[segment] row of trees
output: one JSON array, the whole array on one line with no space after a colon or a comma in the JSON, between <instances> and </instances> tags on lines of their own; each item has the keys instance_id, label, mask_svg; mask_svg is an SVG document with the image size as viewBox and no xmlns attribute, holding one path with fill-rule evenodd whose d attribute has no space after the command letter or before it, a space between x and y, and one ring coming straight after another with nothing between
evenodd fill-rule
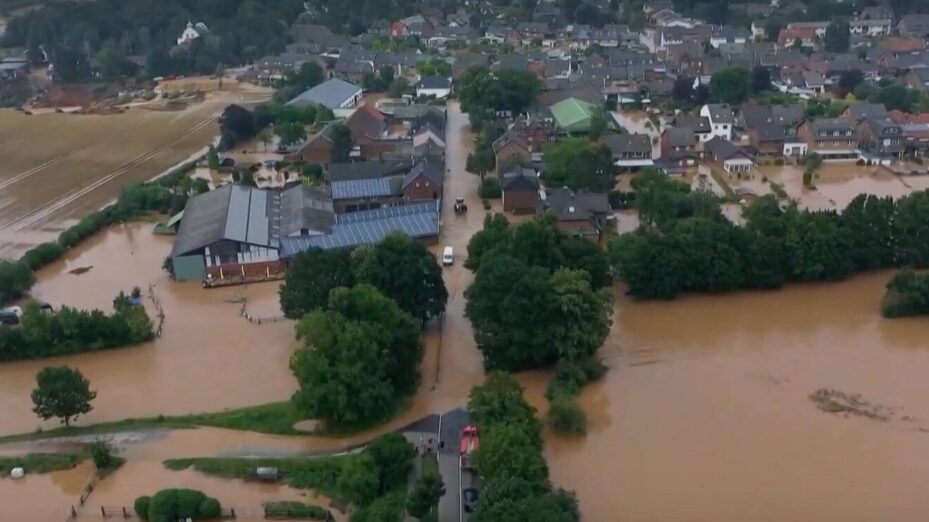
<instances>
[{"instance_id":1,"label":"row of trees","mask_svg":"<svg viewBox=\"0 0 929 522\"><path fill-rule=\"evenodd\" d=\"M82 81L90 79L92 60L96 61L104 75L134 74L134 65L127 56L145 56L149 76L196 73L212 74L219 64L241 64L281 51L287 42L286 29L304 9L303 1L295 0L271 0L259 3L252 0L231 0L223 2L212 0L167 0L154 3L143 0L104 0L97 2L51 2L12 18L0 43L3 47L23 47L29 50L29 56L38 59L42 54L38 48L45 49L55 67L56 77L64 81ZM210 31L185 48L176 46L176 40L189 21L205 22Z\"/></svg>"},{"instance_id":2,"label":"row of trees","mask_svg":"<svg viewBox=\"0 0 929 522\"><path fill-rule=\"evenodd\" d=\"M495 372L488 375L485 383L472 389L469 399L468 408L472 421L481 430L481 443L475 455L477 470L481 479L481 494L472 518L476 522L495 522L503 520L523 521L574 522L580 519L577 500L572 492L553 488L549 478L549 472L543 455L539 421L535 416L535 409L523 398L523 389L512 375Z\"/></svg>"},{"instance_id":3,"label":"row of trees","mask_svg":"<svg viewBox=\"0 0 929 522\"><path fill-rule=\"evenodd\" d=\"M379 437L370 443L361 454L347 457L338 473L335 486L339 496L359 508L351 515L354 522L402 522L405 509L407 479L413 468L413 461L417 453L415 447L401 435L393 433Z\"/></svg>"},{"instance_id":4,"label":"row of trees","mask_svg":"<svg viewBox=\"0 0 929 522\"><path fill-rule=\"evenodd\" d=\"M893 318L917 315L924 315L929 314L929 274L915 272L911 270L901 270L887 284L887 289L881 304L881 309L884 317Z\"/></svg>"},{"instance_id":5,"label":"row of trees","mask_svg":"<svg viewBox=\"0 0 929 522\"><path fill-rule=\"evenodd\" d=\"M610 260L616 272L627 284L630 295L649 298L671 298L684 292L712 292L748 288L774 288L790 281L840 280L855 272L894 266L924 267L929 263L929 245L923 240L929 233L929 192L916 192L898 200L870 195L859 195L842 212L802 210L793 205L783 209L772 195L756 199L744 211L745 226L737 226L721 215L717 198L703 192L691 193L669 181L657 181L657 176L651 175L637 187L637 200L643 224L637 231L616 238L609 243Z\"/></svg>"},{"instance_id":6,"label":"row of trees","mask_svg":"<svg viewBox=\"0 0 929 522\"><path fill-rule=\"evenodd\" d=\"M145 342L154 338L153 324L143 306L130 304L129 300L122 292L114 302L115 313L109 315L99 310L86 311L65 307L54 313L42 312L34 302L27 305L19 327L0 328L0 361L8 361L40 358L126 346Z\"/></svg>"}]
</instances>

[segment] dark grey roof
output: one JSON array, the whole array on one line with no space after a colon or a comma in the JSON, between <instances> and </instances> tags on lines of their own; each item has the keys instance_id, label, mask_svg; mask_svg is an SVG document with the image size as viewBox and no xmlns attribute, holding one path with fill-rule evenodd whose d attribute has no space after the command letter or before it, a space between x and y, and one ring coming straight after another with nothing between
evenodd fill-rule
<instances>
[{"instance_id":1,"label":"dark grey roof","mask_svg":"<svg viewBox=\"0 0 929 522\"><path fill-rule=\"evenodd\" d=\"M704 150L710 153L719 160L723 161L738 155L748 157L746 153L730 142L721 138L717 137L707 141L704 145Z\"/></svg>"},{"instance_id":2,"label":"dark grey roof","mask_svg":"<svg viewBox=\"0 0 929 522\"><path fill-rule=\"evenodd\" d=\"M301 105L305 104L314 105L321 105L333 110L337 109L346 101L359 93L362 89L355 85L340 79L334 78L316 86L304 92L288 102L287 105Z\"/></svg>"},{"instance_id":3,"label":"dark grey roof","mask_svg":"<svg viewBox=\"0 0 929 522\"><path fill-rule=\"evenodd\" d=\"M303 185L299 185L280 192L280 236L289 236L301 234L305 231L311 231L317 233L328 233L335 220L334 210L332 200L323 190Z\"/></svg>"},{"instance_id":4,"label":"dark grey roof","mask_svg":"<svg viewBox=\"0 0 929 522\"><path fill-rule=\"evenodd\" d=\"M690 128L693 132L700 133L707 133L711 131L711 126L709 120L706 118L685 113L681 113L674 119L673 123L674 127L683 128Z\"/></svg>"},{"instance_id":5,"label":"dark grey roof","mask_svg":"<svg viewBox=\"0 0 929 522\"><path fill-rule=\"evenodd\" d=\"M885 105L880 103L855 102L848 107L848 113L850 117L856 120L868 118L879 118L887 116L887 111Z\"/></svg>"},{"instance_id":6,"label":"dark grey roof","mask_svg":"<svg viewBox=\"0 0 929 522\"><path fill-rule=\"evenodd\" d=\"M437 203L433 202L424 202L407 205L383 208L339 215L329 234L311 237L285 238L281 239L281 256L287 258L311 248L333 249L342 248L350 248L379 241L392 232L399 231L415 239L436 236L439 232Z\"/></svg>"},{"instance_id":7,"label":"dark grey roof","mask_svg":"<svg viewBox=\"0 0 929 522\"><path fill-rule=\"evenodd\" d=\"M620 154L628 152L641 153L651 153L651 142L649 136L645 134L609 134L601 137L601 143L611 150L612 154Z\"/></svg>"},{"instance_id":8,"label":"dark grey roof","mask_svg":"<svg viewBox=\"0 0 929 522\"><path fill-rule=\"evenodd\" d=\"M708 104L707 107L710 114L710 120L715 124L734 124L734 116L731 108L725 104Z\"/></svg>"},{"instance_id":9,"label":"dark grey roof","mask_svg":"<svg viewBox=\"0 0 929 522\"><path fill-rule=\"evenodd\" d=\"M375 160L373 161L368 161L349 163L332 163L326 166L326 176L329 182L369 179L377 178L400 173L410 168L410 162L388 161Z\"/></svg>"},{"instance_id":10,"label":"dark grey roof","mask_svg":"<svg viewBox=\"0 0 929 522\"><path fill-rule=\"evenodd\" d=\"M820 118L811 122L812 129L817 133L821 133L831 131L851 131L854 135L854 123L851 119L845 118Z\"/></svg>"},{"instance_id":11,"label":"dark grey roof","mask_svg":"<svg viewBox=\"0 0 929 522\"><path fill-rule=\"evenodd\" d=\"M416 89L451 89L451 80L446 77L435 75L427 75L421 77L419 81L416 85Z\"/></svg>"},{"instance_id":12,"label":"dark grey roof","mask_svg":"<svg viewBox=\"0 0 929 522\"><path fill-rule=\"evenodd\" d=\"M537 190L539 186L539 182L538 177L533 169L529 168L518 168L504 173L500 182L501 190Z\"/></svg>"},{"instance_id":13,"label":"dark grey roof","mask_svg":"<svg viewBox=\"0 0 929 522\"><path fill-rule=\"evenodd\" d=\"M442 167L426 160L422 160L417 163L404 178L402 185L404 189L417 178L424 175L430 181L434 184L442 186L443 182L443 171Z\"/></svg>"},{"instance_id":14,"label":"dark grey roof","mask_svg":"<svg viewBox=\"0 0 929 522\"><path fill-rule=\"evenodd\" d=\"M606 193L575 192L568 188L561 188L547 189L545 199L540 203L545 210L551 210L558 216L559 220L568 221L591 219L599 214L608 214L612 212Z\"/></svg>"},{"instance_id":15,"label":"dark grey roof","mask_svg":"<svg viewBox=\"0 0 929 522\"><path fill-rule=\"evenodd\" d=\"M664 130L664 135L669 144L674 147L681 147L694 146L697 140L692 128L688 127L670 127Z\"/></svg>"}]
</instances>

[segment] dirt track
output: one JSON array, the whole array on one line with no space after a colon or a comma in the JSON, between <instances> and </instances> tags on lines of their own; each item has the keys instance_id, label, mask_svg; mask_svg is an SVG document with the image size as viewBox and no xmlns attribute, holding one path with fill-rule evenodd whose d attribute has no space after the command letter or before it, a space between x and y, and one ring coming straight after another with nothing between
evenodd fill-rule
<instances>
[{"instance_id":1,"label":"dirt track","mask_svg":"<svg viewBox=\"0 0 929 522\"><path fill-rule=\"evenodd\" d=\"M151 178L207 145L217 133L215 118L228 103L248 101L261 93L237 89L211 95L206 102L178 112L152 111L136 108L117 115L46 114L29 116L13 111L0 111L0 155L4 160L0 165L0 257L15 257L38 242L47 239L66 225L112 200L126 184Z\"/></svg>"}]
</instances>

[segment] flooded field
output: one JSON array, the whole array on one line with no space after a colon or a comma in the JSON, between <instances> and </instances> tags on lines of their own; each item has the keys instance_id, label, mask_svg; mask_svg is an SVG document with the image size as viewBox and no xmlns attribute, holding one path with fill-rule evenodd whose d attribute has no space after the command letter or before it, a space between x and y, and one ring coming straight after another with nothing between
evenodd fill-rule
<instances>
[{"instance_id":1,"label":"flooded field","mask_svg":"<svg viewBox=\"0 0 929 522\"><path fill-rule=\"evenodd\" d=\"M243 103L263 97L265 93L244 87L208 95L206 101L181 111L154 111L136 108L114 115L45 114L28 116L13 110L0 110L0 153L5 159L0 169L0 257L14 257L61 229L68 220L77 219L111 201L127 183L147 180L206 146L218 132L214 118L230 103ZM20 231L41 231L21 235Z\"/></svg>"},{"instance_id":2,"label":"flooded field","mask_svg":"<svg viewBox=\"0 0 929 522\"><path fill-rule=\"evenodd\" d=\"M782 291L682 298L671 302L619 302L614 330L602 352L611 369L603 381L585 389L580 400L590 418L590 433L579 441L546 436L546 453L556 484L577 489L586 520L675 521L810 520L831 521L878 520L921 521L929 506L924 486L929 478L929 462L920 457L929 449L929 347L926 343L929 323L920 319L893 321L881 319L878 305L888 273L875 273L832 285L793 286ZM808 396L823 387L843 391L893 411L886 421L821 412Z\"/></svg>"}]
</instances>

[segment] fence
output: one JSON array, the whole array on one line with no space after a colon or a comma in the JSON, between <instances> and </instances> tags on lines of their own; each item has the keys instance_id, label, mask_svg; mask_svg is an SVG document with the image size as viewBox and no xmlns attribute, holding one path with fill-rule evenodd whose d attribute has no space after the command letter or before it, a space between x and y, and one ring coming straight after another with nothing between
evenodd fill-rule
<instances>
[{"instance_id":1,"label":"fence","mask_svg":"<svg viewBox=\"0 0 929 522\"><path fill-rule=\"evenodd\" d=\"M286 318L283 314L274 316L262 317L257 317L249 313L247 306L248 305L246 297L242 297L241 302L240 315L251 323L261 325L259 324L270 322L277 322L286 319Z\"/></svg>"},{"instance_id":2,"label":"fence","mask_svg":"<svg viewBox=\"0 0 929 522\"><path fill-rule=\"evenodd\" d=\"M149 298L152 302L157 312L158 324L155 333L156 337L161 337L165 316L164 310L158 297L154 291L155 283L149 283L148 293Z\"/></svg>"}]
</instances>

